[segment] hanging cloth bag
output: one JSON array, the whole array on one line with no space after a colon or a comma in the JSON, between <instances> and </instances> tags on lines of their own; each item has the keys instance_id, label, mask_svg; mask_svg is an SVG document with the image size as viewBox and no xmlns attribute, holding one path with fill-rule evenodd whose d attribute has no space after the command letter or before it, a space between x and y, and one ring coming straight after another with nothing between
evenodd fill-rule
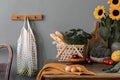
<instances>
[{"instance_id":1,"label":"hanging cloth bag","mask_svg":"<svg viewBox=\"0 0 120 80\"><path fill-rule=\"evenodd\" d=\"M22 27L20 35L18 39L17 50L17 73L20 75L26 75L30 76L34 75L34 74L37 70L37 51L36 44L35 40L36 41L32 30L30 26L30 25L29 21L27 17L25 17L23 27Z\"/></svg>"}]
</instances>

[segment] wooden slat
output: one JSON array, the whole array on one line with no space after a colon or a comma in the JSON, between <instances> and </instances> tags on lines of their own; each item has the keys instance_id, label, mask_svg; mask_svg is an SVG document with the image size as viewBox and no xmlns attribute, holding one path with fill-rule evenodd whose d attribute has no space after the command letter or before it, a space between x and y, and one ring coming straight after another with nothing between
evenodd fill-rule
<instances>
[{"instance_id":1,"label":"wooden slat","mask_svg":"<svg viewBox=\"0 0 120 80\"><path fill-rule=\"evenodd\" d=\"M7 64L5 63L0 63L0 72L5 72L6 70Z\"/></svg>"},{"instance_id":2,"label":"wooden slat","mask_svg":"<svg viewBox=\"0 0 120 80\"><path fill-rule=\"evenodd\" d=\"M11 17L12 20L25 20L23 19L27 16L29 19L30 20L42 20L43 19L42 14L12 14Z\"/></svg>"}]
</instances>

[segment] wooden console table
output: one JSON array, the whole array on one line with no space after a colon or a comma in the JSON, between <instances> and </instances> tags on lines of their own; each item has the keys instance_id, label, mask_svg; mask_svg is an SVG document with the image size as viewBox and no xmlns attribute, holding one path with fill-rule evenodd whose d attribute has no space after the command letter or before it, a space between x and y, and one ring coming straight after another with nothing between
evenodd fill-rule
<instances>
[{"instance_id":1,"label":"wooden console table","mask_svg":"<svg viewBox=\"0 0 120 80\"><path fill-rule=\"evenodd\" d=\"M87 75L79 75L81 76L77 75L43 75L43 79L41 80L120 80L120 74L116 73L106 73L101 70L104 69L111 67L110 66L110 65L99 64L95 64L89 65L85 64L87 65L83 65L85 66L89 69L88 70L95 72L97 74L95 76Z\"/></svg>"}]
</instances>

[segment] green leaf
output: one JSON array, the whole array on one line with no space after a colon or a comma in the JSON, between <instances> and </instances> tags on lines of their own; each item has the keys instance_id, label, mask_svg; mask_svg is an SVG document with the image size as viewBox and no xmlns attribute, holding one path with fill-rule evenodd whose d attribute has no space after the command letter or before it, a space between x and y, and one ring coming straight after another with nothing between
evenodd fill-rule
<instances>
[{"instance_id":1,"label":"green leaf","mask_svg":"<svg viewBox=\"0 0 120 80\"><path fill-rule=\"evenodd\" d=\"M88 33L86 32L81 29L72 29L68 31L67 31L64 33L65 39L69 44L87 44L89 38L90 39L92 36Z\"/></svg>"},{"instance_id":2,"label":"green leaf","mask_svg":"<svg viewBox=\"0 0 120 80\"><path fill-rule=\"evenodd\" d=\"M99 30L100 35L103 39L107 41L110 36L110 32L107 27L100 27Z\"/></svg>"}]
</instances>

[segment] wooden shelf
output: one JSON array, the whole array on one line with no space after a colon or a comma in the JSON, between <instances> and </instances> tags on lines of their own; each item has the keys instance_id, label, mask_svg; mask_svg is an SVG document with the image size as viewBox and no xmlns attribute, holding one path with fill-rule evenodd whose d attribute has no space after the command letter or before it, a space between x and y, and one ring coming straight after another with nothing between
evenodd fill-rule
<instances>
[{"instance_id":1,"label":"wooden shelf","mask_svg":"<svg viewBox=\"0 0 120 80\"><path fill-rule=\"evenodd\" d=\"M27 16L29 19L30 20L42 20L43 19L43 15L41 14L12 14L11 17L12 20L25 20L23 19Z\"/></svg>"}]
</instances>

